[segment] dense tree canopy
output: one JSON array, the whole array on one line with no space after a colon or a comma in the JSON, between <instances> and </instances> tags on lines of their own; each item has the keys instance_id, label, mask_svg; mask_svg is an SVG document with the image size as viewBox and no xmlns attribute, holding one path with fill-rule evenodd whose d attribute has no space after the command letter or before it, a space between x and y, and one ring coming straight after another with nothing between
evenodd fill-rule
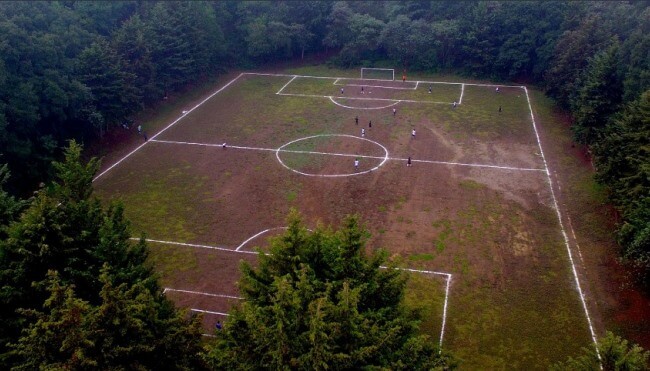
<instances>
[{"instance_id":1,"label":"dense tree canopy","mask_svg":"<svg viewBox=\"0 0 650 371\"><path fill-rule=\"evenodd\" d=\"M83 367L94 363L100 368L122 365L127 368L135 368L139 365L148 368L183 368L185 363L193 363L200 348L200 324L194 320L186 320L164 296L151 269L146 263L147 249L143 239L137 243L130 242L129 223L124 219L122 206L118 204L103 207L92 195L92 179L98 167L97 160L81 163L81 147L72 141L65 153L65 160L54 164L58 180L52 186L39 191L19 218L15 216L21 205L0 192L0 198L4 225L0 225L0 233L8 235L0 241L0 299L3 304L0 308L0 367L15 366L30 369L35 365L51 367Z\"/></svg>"},{"instance_id":2,"label":"dense tree canopy","mask_svg":"<svg viewBox=\"0 0 650 371\"><path fill-rule=\"evenodd\" d=\"M451 366L450 359L439 353L428 336L418 334L418 315L408 310L403 303L405 280L400 271L393 269L380 269L386 257L379 253L367 258L364 249L365 234L354 217L346 219L341 229L335 232L319 228L311 233L303 226L298 215L294 212L289 218L289 228L285 234L273 240L269 255L261 255L259 268L254 268L244 262L240 288L245 300L241 307L232 311L225 329L217 333L218 339L206 357L213 369L303 369L307 370L382 368L395 369L431 369Z\"/></svg>"}]
</instances>

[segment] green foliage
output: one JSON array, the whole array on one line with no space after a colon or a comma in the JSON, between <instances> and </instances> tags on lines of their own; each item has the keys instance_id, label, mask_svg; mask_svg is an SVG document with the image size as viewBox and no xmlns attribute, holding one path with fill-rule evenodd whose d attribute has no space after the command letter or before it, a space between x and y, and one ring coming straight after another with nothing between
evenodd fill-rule
<instances>
[{"instance_id":1,"label":"green foliage","mask_svg":"<svg viewBox=\"0 0 650 371\"><path fill-rule=\"evenodd\" d=\"M623 214L623 222L619 230L619 239L624 248L624 256L632 261L640 268L647 287L650 283L650 90L647 90L638 100L634 102L606 128L603 139L594 146L595 158L598 170L597 179L610 188L610 197Z\"/></svg>"},{"instance_id":2,"label":"green foliage","mask_svg":"<svg viewBox=\"0 0 650 371\"><path fill-rule=\"evenodd\" d=\"M213 369L231 369L289 368L296 369L352 369L379 367L394 369L436 369L453 363L448 356L439 354L430 337L417 334L418 315L405 308L403 302L405 279L398 270L378 268L385 262L385 255L379 252L367 258L364 249L366 232L360 228L357 218L348 216L341 229L335 232L319 227L311 233L306 230L297 214L294 210L289 217L289 227L286 233L274 239L271 244L270 255L261 255L259 269L243 263L240 289L246 299L240 307L233 310L224 329L217 334L219 340L210 347L206 360Z\"/></svg>"},{"instance_id":3,"label":"green foliage","mask_svg":"<svg viewBox=\"0 0 650 371\"><path fill-rule=\"evenodd\" d=\"M55 369L165 369L175 370L203 368L197 355L201 350L200 340L201 328L200 321L187 321L183 319L184 313L170 310L169 305L155 297L161 293L150 291L144 283L114 285L109 277L107 265L99 279L102 284L100 304L94 306L75 296L74 286L63 286L55 272L48 273L48 291L50 295L43 305L43 312L32 310L21 310L23 314L36 319L24 331L18 343L13 345L19 361L15 369L34 369L38 368Z\"/></svg>"},{"instance_id":4,"label":"green foliage","mask_svg":"<svg viewBox=\"0 0 650 371\"><path fill-rule=\"evenodd\" d=\"M3 368L22 363L25 369L39 363L76 361L76 346L80 338L106 348L96 352L107 358L112 343L100 343L93 337L103 337L109 329L116 334L122 333L123 338L114 339L114 357L102 360L98 354L93 361L105 364L121 361L119 341L128 341L152 348L148 357L139 361L154 364L165 359L162 354L183 358L177 362L184 362L193 357L199 338L196 334L197 323L184 321L162 294L151 268L146 265L147 249L144 240L134 244L130 241L129 224L123 215L123 207L118 204L104 208L92 195L92 179L99 165L94 158L84 165L81 160L81 147L72 141L65 153L65 161L53 164L60 180L52 187L39 191L19 219L13 222L7 230L8 238L0 242L0 297L3 304L0 308L0 364ZM88 330L89 334L71 331L69 336L63 333L50 334L60 341L60 347L52 350L51 359L47 353L32 354L27 350L16 353L6 348L6 343L17 343L22 329L32 325L32 340L22 340L37 348L43 331L48 331L49 326L77 326L66 317L85 309L96 323ZM146 323L151 334L144 336L136 332L127 332L129 315L140 316L136 321ZM51 285L48 293L48 274L55 270L60 286L74 286L74 299ZM52 294L40 321L47 319L55 324L35 324L34 318L25 315L41 307ZM111 313L124 317L124 322L119 318L103 318ZM168 365L174 365L176 361L167 358ZM136 353L136 358L145 357L140 353ZM125 356L124 360L135 361Z\"/></svg>"},{"instance_id":5,"label":"green foliage","mask_svg":"<svg viewBox=\"0 0 650 371\"><path fill-rule=\"evenodd\" d=\"M598 340L597 348L600 354L600 360L594 348L583 348L584 354L574 359L570 357L566 362L557 364L552 366L550 370L589 371L595 371L599 370L610 371L640 371L649 369L648 362L650 359L650 352L645 350L636 344L631 344L626 340L607 331L606 336Z\"/></svg>"},{"instance_id":6,"label":"green foliage","mask_svg":"<svg viewBox=\"0 0 650 371\"><path fill-rule=\"evenodd\" d=\"M20 211L24 206L26 202L17 200L16 198L10 195L4 190L4 186L10 176L10 174L6 164L0 165L0 239L6 238L6 229L11 222L17 217Z\"/></svg>"},{"instance_id":7,"label":"green foliage","mask_svg":"<svg viewBox=\"0 0 650 371\"><path fill-rule=\"evenodd\" d=\"M575 123L573 127L576 139L581 143L592 144L596 141L600 130L604 128L609 119L618 109L622 99L623 89L622 81L619 75L618 66L618 42L614 44L591 59L585 73L578 83L579 87L576 96L572 101Z\"/></svg>"}]
</instances>

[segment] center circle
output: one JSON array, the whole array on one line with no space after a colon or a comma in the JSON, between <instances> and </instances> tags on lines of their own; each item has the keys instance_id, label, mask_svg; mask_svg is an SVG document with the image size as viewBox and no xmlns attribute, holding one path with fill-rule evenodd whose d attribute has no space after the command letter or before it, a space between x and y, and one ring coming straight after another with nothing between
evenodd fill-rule
<instances>
[{"instance_id":1,"label":"center circle","mask_svg":"<svg viewBox=\"0 0 650 371\"><path fill-rule=\"evenodd\" d=\"M388 150L378 142L368 139L351 135L343 134L320 134L296 139L285 144L276 149L276 157L278 161L282 166L291 171L305 176L320 177L342 177L360 175L368 173L373 171L385 164L389 156ZM381 162L373 168L362 171L354 171L349 173L329 174L319 174L302 172L286 164L281 158L280 154L281 152L323 155L326 156L337 156L362 159L366 158L381 159ZM384 154L383 156L368 156L352 154L334 153L311 151L289 150L284 148L295 143L321 137L339 137L348 138L368 142L377 146L380 147Z\"/></svg>"}]
</instances>

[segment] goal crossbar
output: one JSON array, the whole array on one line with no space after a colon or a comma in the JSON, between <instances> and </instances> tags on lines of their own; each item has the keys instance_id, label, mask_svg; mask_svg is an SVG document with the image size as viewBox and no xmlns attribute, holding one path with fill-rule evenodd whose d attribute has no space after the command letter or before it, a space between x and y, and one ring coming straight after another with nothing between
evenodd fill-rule
<instances>
[{"instance_id":1,"label":"goal crossbar","mask_svg":"<svg viewBox=\"0 0 650 371\"><path fill-rule=\"evenodd\" d=\"M374 80L387 80L394 81L395 79L394 69L384 68L361 68L361 79ZM385 78L369 77L367 76L372 74L372 72L377 72L381 75L385 76Z\"/></svg>"}]
</instances>

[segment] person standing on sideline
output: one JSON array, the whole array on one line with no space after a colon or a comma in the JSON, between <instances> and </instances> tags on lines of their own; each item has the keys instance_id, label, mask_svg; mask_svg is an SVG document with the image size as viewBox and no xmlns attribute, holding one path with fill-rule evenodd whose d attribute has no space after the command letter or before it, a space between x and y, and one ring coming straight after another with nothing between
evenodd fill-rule
<instances>
[{"instance_id":1,"label":"person standing on sideline","mask_svg":"<svg viewBox=\"0 0 650 371\"><path fill-rule=\"evenodd\" d=\"M407 167L411 167L412 165L412 160L410 155L407 160Z\"/></svg>"},{"instance_id":2,"label":"person standing on sideline","mask_svg":"<svg viewBox=\"0 0 650 371\"><path fill-rule=\"evenodd\" d=\"M359 120L358 116L355 116L355 125L358 125Z\"/></svg>"},{"instance_id":3,"label":"person standing on sideline","mask_svg":"<svg viewBox=\"0 0 650 371\"><path fill-rule=\"evenodd\" d=\"M397 115L396 114L396 108L393 108L393 116Z\"/></svg>"},{"instance_id":4,"label":"person standing on sideline","mask_svg":"<svg viewBox=\"0 0 650 371\"><path fill-rule=\"evenodd\" d=\"M363 127L361 130L361 136L364 137L365 137L365 130Z\"/></svg>"},{"instance_id":5,"label":"person standing on sideline","mask_svg":"<svg viewBox=\"0 0 650 371\"><path fill-rule=\"evenodd\" d=\"M359 168L359 159L357 158L355 158L354 163L355 172L358 172Z\"/></svg>"},{"instance_id":6,"label":"person standing on sideline","mask_svg":"<svg viewBox=\"0 0 650 371\"><path fill-rule=\"evenodd\" d=\"M414 139L416 135L416 131L414 127L411 132L412 138L413 139Z\"/></svg>"}]
</instances>

